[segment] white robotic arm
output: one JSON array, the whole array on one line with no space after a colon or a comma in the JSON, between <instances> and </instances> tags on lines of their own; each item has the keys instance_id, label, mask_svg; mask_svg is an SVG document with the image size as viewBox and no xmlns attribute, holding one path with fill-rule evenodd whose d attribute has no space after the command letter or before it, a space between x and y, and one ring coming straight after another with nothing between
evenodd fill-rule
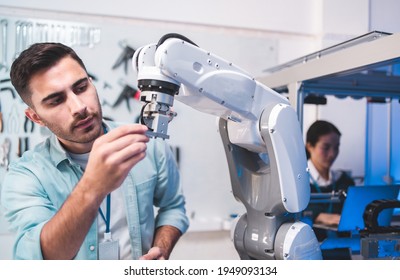
<instances>
[{"instance_id":1,"label":"white robotic arm","mask_svg":"<svg viewBox=\"0 0 400 280\"><path fill-rule=\"evenodd\" d=\"M321 255L318 243L312 230L309 226L297 220L298 213L305 209L309 201L310 191L304 144L296 113L284 97L253 79L243 70L221 58L200 48L184 36L177 34L166 34L158 43L145 46L136 51L132 60L137 73L138 84L144 104L141 115L142 122L148 126L150 136L168 139L168 124L177 114L170 109L176 99L200 111L218 116L220 120L220 132L227 157L234 196L246 206L246 213L238 219L234 233L234 245L242 259L320 259Z\"/></svg>"}]
</instances>

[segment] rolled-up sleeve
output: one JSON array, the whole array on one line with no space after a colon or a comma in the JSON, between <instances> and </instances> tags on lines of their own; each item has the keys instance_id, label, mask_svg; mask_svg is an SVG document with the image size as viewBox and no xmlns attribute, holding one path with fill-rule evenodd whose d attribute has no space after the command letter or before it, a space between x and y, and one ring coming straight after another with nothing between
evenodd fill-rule
<instances>
[{"instance_id":1,"label":"rolled-up sleeve","mask_svg":"<svg viewBox=\"0 0 400 280\"><path fill-rule=\"evenodd\" d=\"M155 158L157 159L158 179L158 185L155 190L154 201L154 205L159 208L156 218L156 227L167 225L173 226L179 229L182 233L186 232L189 226L189 221L186 214L185 205L185 199L182 188L180 184L180 177L177 165L170 148L164 141L156 141Z\"/></svg>"}]
</instances>

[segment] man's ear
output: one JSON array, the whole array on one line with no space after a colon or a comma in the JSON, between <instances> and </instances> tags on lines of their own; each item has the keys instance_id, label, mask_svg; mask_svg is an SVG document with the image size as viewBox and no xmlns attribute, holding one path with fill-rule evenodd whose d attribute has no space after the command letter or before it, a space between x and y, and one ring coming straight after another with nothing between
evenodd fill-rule
<instances>
[{"instance_id":1,"label":"man's ear","mask_svg":"<svg viewBox=\"0 0 400 280\"><path fill-rule=\"evenodd\" d=\"M26 117L27 117L32 121L37 124L42 125L40 126L45 126L40 117L32 108L29 107L25 109L25 113Z\"/></svg>"}]
</instances>

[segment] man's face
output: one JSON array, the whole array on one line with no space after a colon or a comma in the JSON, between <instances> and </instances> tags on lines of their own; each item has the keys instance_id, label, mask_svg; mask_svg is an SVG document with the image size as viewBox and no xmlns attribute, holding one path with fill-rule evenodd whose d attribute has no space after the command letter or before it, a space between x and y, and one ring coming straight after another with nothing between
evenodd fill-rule
<instances>
[{"instance_id":1,"label":"man's face","mask_svg":"<svg viewBox=\"0 0 400 280\"><path fill-rule=\"evenodd\" d=\"M71 152L78 153L84 153L89 152L94 141L98 137L103 133L102 126L102 114L97 92L86 72L77 62L68 56L59 61L56 65L50 68L39 72L32 77L30 81L30 89L32 93L32 100L33 108L28 108L25 113L34 122L47 127L56 135L65 148Z\"/></svg>"}]
</instances>

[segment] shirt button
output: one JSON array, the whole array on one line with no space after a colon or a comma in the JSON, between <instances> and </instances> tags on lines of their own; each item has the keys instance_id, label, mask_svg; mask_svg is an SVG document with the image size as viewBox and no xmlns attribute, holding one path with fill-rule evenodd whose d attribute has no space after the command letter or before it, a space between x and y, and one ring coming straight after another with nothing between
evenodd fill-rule
<instances>
[{"instance_id":1,"label":"shirt button","mask_svg":"<svg viewBox=\"0 0 400 280\"><path fill-rule=\"evenodd\" d=\"M95 246L93 245L92 244L89 248L90 251L94 251L95 250Z\"/></svg>"}]
</instances>

